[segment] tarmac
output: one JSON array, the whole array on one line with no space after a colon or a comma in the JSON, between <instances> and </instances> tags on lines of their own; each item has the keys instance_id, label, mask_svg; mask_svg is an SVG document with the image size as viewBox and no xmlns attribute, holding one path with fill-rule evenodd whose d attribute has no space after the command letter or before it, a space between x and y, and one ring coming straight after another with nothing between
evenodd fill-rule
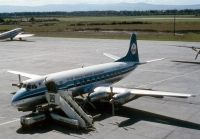
<instances>
[{"instance_id":1,"label":"tarmac","mask_svg":"<svg viewBox=\"0 0 200 139\"><path fill-rule=\"evenodd\" d=\"M57 138L58 139L66 138L75 139L79 138L84 139L105 139L110 138L121 139L121 138L132 139L199 139L200 135L200 83L200 59L194 60L195 52L190 49L173 46L174 45L200 46L199 42L178 42L156 41L138 41L138 45L140 61L145 61L160 58L167 58L164 60L142 65L135 70L126 78L114 85L115 86L131 88L142 88L163 91L167 91L181 93L189 93L197 96L186 99L165 97L163 98L141 97L126 104L118 109L115 116L111 116L111 111L107 110L103 113L102 117L94 122L95 130L89 131L85 131L54 123L48 123L43 126L39 125L30 129L22 129L20 124L19 117L28 113L19 112L10 104L12 96L10 93L14 92L18 89L10 85L18 82L18 76L5 72L8 70L14 70L41 75L76 68L114 61L102 55L104 52L113 54L119 56L124 56L128 50L129 40L92 39L66 38L34 37L24 41L1 41L0 44L0 139L42 139L46 138L51 139Z\"/></svg>"}]
</instances>

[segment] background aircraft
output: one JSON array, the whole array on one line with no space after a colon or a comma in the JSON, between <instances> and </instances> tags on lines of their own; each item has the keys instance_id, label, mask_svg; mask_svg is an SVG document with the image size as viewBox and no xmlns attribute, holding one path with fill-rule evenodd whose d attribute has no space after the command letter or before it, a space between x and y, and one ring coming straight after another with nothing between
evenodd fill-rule
<instances>
[{"instance_id":1,"label":"background aircraft","mask_svg":"<svg viewBox=\"0 0 200 139\"><path fill-rule=\"evenodd\" d=\"M200 47L194 46L182 46L184 45L177 46L176 44L176 48L177 47L189 48L196 52L195 61L197 59L199 54L200 54Z\"/></svg>"},{"instance_id":2,"label":"background aircraft","mask_svg":"<svg viewBox=\"0 0 200 139\"><path fill-rule=\"evenodd\" d=\"M30 37L35 35L33 34L23 34L22 29L23 28L17 28L6 32L0 33L0 40L7 39L14 40L12 39L17 39L22 40L24 38Z\"/></svg>"},{"instance_id":3,"label":"background aircraft","mask_svg":"<svg viewBox=\"0 0 200 139\"><path fill-rule=\"evenodd\" d=\"M77 96L82 96L83 94L87 94L87 98L84 100L91 104L96 101L101 101L108 102L112 104L112 112L114 115L114 105L122 105L128 102L143 96L162 97L164 96L185 98L193 96L192 94L185 94L168 92L156 91L145 90L126 88L112 87L112 83L113 84L119 81L125 77L139 65L164 59L159 59L142 62L139 61L139 58L137 46L136 35L132 33L129 49L125 57L119 58L110 54L105 54L109 57L115 60L114 62L103 64L86 67L65 71L54 73L42 76L38 75L15 71L8 71L8 72L19 75L19 84L12 84L20 88L14 95L12 99L12 105L17 107L20 111L31 111L35 112L42 113L47 106L47 112L52 113L52 110L56 109L55 105L44 105L48 100L48 103L52 103L52 101L58 101L60 102L55 104L59 105L66 115L72 119L79 119L79 123L82 127L86 127L81 119L85 118L88 123L91 123L90 117L81 110L71 98L75 98ZM22 82L21 80L21 76L27 77L31 79ZM59 118L55 118L55 113L50 117L57 119L61 119L61 115ZM32 119L31 118L21 120L22 123L27 120ZM65 119L61 121L70 121ZM51 112L48 111L51 107ZM56 97L60 94L59 98ZM75 109L72 112L71 109ZM76 111L79 115L77 116ZM41 110L42 106L44 108ZM34 119L33 121L38 121Z\"/></svg>"}]
</instances>

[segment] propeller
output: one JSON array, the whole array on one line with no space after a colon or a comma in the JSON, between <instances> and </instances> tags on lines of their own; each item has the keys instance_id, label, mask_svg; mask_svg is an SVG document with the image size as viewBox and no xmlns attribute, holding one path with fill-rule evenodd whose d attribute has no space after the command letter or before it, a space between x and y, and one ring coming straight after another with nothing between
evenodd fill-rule
<instances>
[{"instance_id":1,"label":"propeller","mask_svg":"<svg viewBox=\"0 0 200 139\"><path fill-rule=\"evenodd\" d=\"M15 87L21 88L22 87L22 83L21 76L22 75L18 74L18 84L14 84L13 82L12 86L17 86Z\"/></svg>"},{"instance_id":2,"label":"propeller","mask_svg":"<svg viewBox=\"0 0 200 139\"><path fill-rule=\"evenodd\" d=\"M86 98L85 101L85 103L87 103L94 109L96 109L96 107L93 103L89 101L90 100ZM84 103L84 105L85 105L85 104Z\"/></svg>"},{"instance_id":3,"label":"propeller","mask_svg":"<svg viewBox=\"0 0 200 139\"><path fill-rule=\"evenodd\" d=\"M88 97L87 95L86 99L82 94L81 97L84 98L84 101L83 108L87 102L92 108L96 110L96 106L90 101L90 97L89 96L91 93L88 93Z\"/></svg>"},{"instance_id":4,"label":"propeller","mask_svg":"<svg viewBox=\"0 0 200 139\"><path fill-rule=\"evenodd\" d=\"M112 114L114 117L115 113L115 108L113 96L114 96L113 89L112 85L111 87L110 85L110 89L111 95L110 93L111 97L111 100L109 102L111 103L112 107Z\"/></svg>"},{"instance_id":5,"label":"propeller","mask_svg":"<svg viewBox=\"0 0 200 139\"><path fill-rule=\"evenodd\" d=\"M198 51L197 48L193 47L190 47L193 49L191 50Z\"/></svg>"}]
</instances>

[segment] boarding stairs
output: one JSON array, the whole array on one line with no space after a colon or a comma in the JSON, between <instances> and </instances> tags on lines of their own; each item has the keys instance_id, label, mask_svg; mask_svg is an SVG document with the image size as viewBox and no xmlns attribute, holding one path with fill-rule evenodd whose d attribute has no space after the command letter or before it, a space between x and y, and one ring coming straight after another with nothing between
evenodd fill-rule
<instances>
[{"instance_id":1,"label":"boarding stairs","mask_svg":"<svg viewBox=\"0 0 200 139\"><path fill-rule=\"evenodd\" d=\"M56 92L47 92L45 95L49 105L59 106L60 108L68 117L64 117L55 113L51 112L51 114L50 114L52 118L61 122L62 122L74 125L79 127L84 128L92 127L93 123L93 119L92 116L86 114L83 110L72 98L70 94L71 94L70 92L62 91L58 91Z\"/></svg>"}]
</instances>

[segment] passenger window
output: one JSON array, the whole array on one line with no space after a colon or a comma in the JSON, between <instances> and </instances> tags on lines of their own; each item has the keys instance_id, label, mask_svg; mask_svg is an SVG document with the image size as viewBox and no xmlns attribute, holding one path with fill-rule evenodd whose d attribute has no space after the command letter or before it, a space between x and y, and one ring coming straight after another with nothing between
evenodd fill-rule
<instances>
[{"instance_id":1,"label":"passenger window","mask_svg":"<svg viewBox=\"0 0 200 139\"><path fill-rule=\"evenodd\" d=\"M95 77L92 77L92 81L95 81Z\"/></svg>"},{"instance_id":2,"label":"passenger window","mask_svg":"<svg viewBox=\"0 0 200 139\"><path fill-rule=\"evenodd\" d=\"M76 84L78 87L80 85L80 81L77 81Z\"/></svg>"},{"instance_id":3,"label":"passenger window","mask_svg":"<svg viewBox=\"0 0 200 139\"><path fill-rule=\"evenodd\" d=\"M87 82L90 82L90 78L89 79L88 77Z\"/></svg>"}]
</instances>

